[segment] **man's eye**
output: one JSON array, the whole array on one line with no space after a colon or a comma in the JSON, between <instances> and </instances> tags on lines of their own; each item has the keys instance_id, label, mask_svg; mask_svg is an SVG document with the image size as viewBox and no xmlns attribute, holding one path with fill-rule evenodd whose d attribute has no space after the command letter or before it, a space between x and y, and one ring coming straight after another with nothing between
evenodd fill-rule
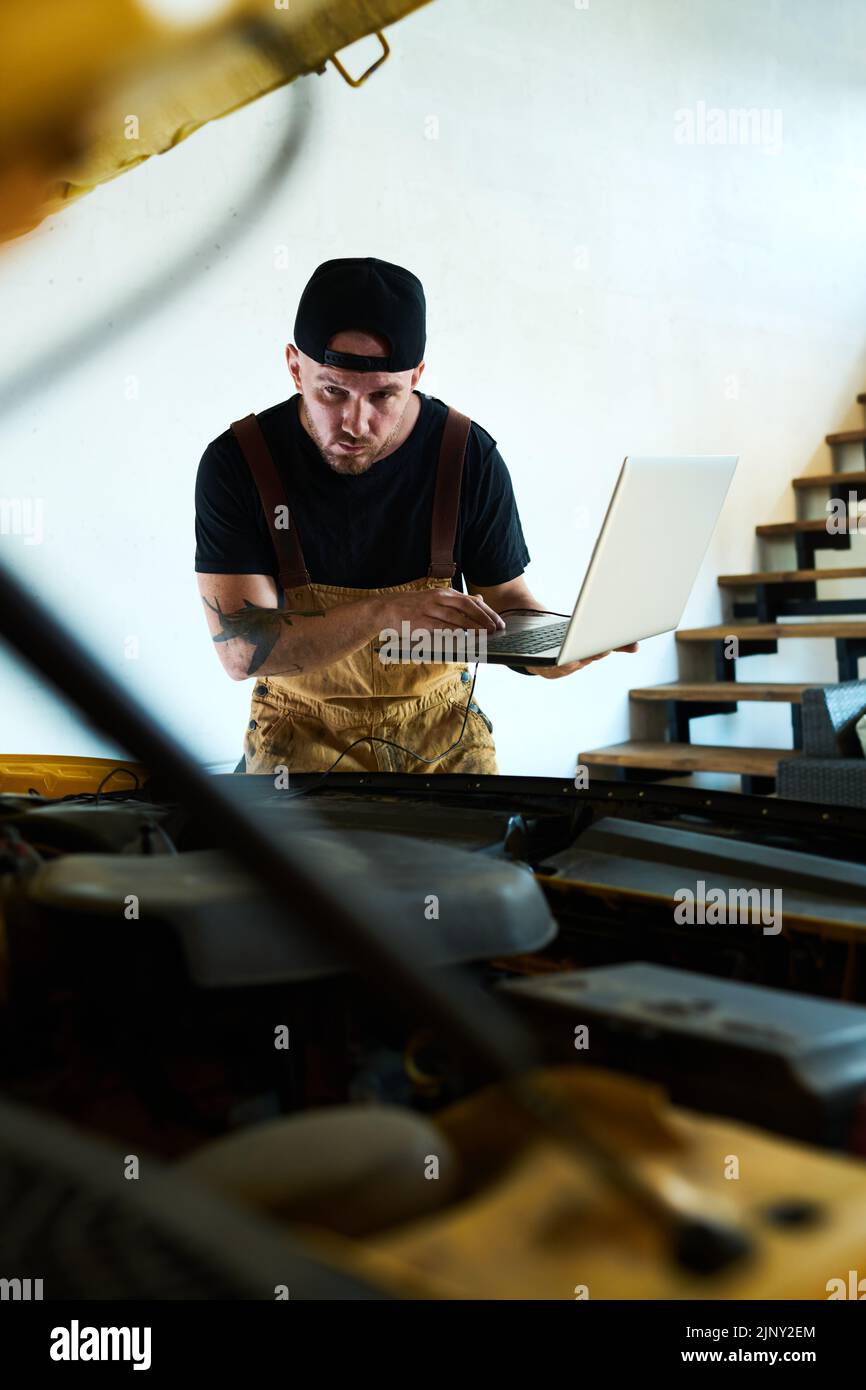
<instances>
[{"instance_id":1,"label":"man's eye","mask_svg":"<svg viewBox=\"0 0 866 1390\"><path fill-rule=\"evenodd\" d=\"M323 388L324 393L332 397L342 395L341 389L331 385L325 385ZM380 399L386 400L393 397L394 392L389 390L381 391L372 393Z\"/></svg>"}]
</instances>

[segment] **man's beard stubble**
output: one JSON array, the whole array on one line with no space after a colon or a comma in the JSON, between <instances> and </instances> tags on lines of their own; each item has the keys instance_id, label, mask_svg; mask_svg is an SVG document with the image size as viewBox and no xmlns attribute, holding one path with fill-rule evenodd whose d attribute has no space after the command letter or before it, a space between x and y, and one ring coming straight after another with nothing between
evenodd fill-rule
<instances>
[{"instance_id":1,"label":"man's beard stubble","mask_svg":"<svg viewBox=\"0 0 866 1390\"><path fill-rule=\"evenodd\" d=\"M364 474L389 447L401 428L409 402L406 405L393 429L375 454L368 458L337 454L327 449L323 444L302 398L302 409L308 431L322 458L332 470L340 474L357 475Z\"/></svg>"}]
</instances>

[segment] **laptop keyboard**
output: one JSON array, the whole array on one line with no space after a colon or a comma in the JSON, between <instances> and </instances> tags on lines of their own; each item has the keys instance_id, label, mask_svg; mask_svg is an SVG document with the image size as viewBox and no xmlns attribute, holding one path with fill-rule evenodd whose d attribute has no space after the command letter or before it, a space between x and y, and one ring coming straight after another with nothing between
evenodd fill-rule
<instances>
[{"instance_id":1,"label":"laptop keyboard","mask_svg":"<svg viewBox=\"0 0 866 1390\"><path fill-rule=\"evenodd\" d=\"M496 653L520 652L537 652L561 645L569 625L568 621L533 629L524 632L494 637L487 635L487 650Z\"/></svg>"}]
</instances>

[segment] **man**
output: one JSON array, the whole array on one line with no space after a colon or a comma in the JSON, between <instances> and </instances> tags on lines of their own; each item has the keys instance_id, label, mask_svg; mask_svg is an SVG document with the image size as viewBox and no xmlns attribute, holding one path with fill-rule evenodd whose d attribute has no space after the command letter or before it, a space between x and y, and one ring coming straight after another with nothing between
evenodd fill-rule
<instances>
[{"instance_id":1,"label":"man","mask_svg":"<svg viewBox=\"0 0 866 1390\"><path fill-rule=\"evenodd\" d=\"M370 257L327 261L317 268L302 294L286 359L298 395L234 425L207 447L199 466L196 489L196 572L212 638L226 672L235 680L255 679L243 757L246 772L343 770L497 773L491 723L474 701L467 706L470 675L465 663L387 664L376 655L379 634L407 622L412 633L466 630L474 634L503 629L502 610L543 607L521 576L529 558L507 468L487 431L416 388L425 366L426 306L421 282L405 268ZM589 663L583 660L564 667L513 669L550 678L564 676Z\"/></svg>"}]
</instances>

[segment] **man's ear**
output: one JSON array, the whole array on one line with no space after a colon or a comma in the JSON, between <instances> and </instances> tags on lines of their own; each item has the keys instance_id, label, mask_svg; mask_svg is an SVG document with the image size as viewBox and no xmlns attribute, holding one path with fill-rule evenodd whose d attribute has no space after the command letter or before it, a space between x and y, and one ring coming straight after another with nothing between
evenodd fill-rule
<instances>
[{"instance_id":1,"label":"man's ear","mask_svg":"<svg viewBox=\"0 0 866 1390\"><path fill-rule=\"evenodd\" d=\"M300 366L298 350L295 345L290 343L286 346L285 353L287 364L297 390L301 391Z\"/></svg>"},{"instance_id":2,"label":"man's ear","mask_svg":"<svg viewBox=\"0 0 866 1390\"><path fill-rule=\"evenodd\" d=\"M414 370L413 373L411 389L414 390L425 368L426 363L422 360Z\"/></svg>"}]
</instances>

